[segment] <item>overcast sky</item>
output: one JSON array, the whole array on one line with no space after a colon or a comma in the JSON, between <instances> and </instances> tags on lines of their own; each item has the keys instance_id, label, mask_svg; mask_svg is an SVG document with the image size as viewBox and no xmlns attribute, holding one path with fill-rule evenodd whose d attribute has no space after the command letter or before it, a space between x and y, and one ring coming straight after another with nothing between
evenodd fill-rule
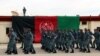
<instances>
[{"instance_id":1,"label":"overcast sky","mask_svg":"<svg viewBox=\"0 0 100 56\"><path fill-rule=\"evenodd\" d=\"M3 15L3 16L8 15L6 16L11 16L11 11L17 11L21 16L23 14L22 11L24 5L27 9L27 15L32 16L40 15L41 16L61 16L68 15L73 16L78 14L82 16L94 15L98 16L100 13L100 0L0 0L0 16Z\"/></svg>"}]
</instances>

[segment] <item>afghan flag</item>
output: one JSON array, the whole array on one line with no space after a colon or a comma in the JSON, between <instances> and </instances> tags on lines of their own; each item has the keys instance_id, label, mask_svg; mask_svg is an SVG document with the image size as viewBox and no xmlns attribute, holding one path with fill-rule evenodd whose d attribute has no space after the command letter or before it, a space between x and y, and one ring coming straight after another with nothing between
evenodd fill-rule
<instances>
[{"instance_id":1,"label":"afghan flag","mask_svg":"<svg viewBox=\"0 0 100 56\"><path fill-rule=\"evenodd\" d=\"M79 23L80 25L79 21L80 23L79 18L79 16L57 16L59 17L55 16L22 16L24 17L20 16L14 16L12 20L12 26L13 28L17 33L20 39L23 39L23 35L22 37L23 33L23 27L27 27L33 29L31 31L33 32L34 38L34 42L39 43L41 40L41 29L49 30L62 29L62 30L65 29L79 29Z\"/></svg>"}]
</instances>

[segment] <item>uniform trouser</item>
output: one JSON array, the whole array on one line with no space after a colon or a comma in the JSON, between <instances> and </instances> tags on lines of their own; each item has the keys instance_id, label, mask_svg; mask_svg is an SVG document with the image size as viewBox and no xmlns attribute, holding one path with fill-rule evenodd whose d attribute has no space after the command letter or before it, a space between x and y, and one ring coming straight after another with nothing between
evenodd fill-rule
<instances>
[{"instance_id":1,"label":"uniform trouser","mask_svg":"<svg viewBox=\"0 0 100 56\"><path fill-rule=\"evenodd\" d=\"M93 47L92 39L91 38L90 43L91 47Z\"/></svg>"},{"instance_id":2,"label":"uniform trouser","mask_svg":"<svg viewBox=\"0 0 100 56\"><path fill-rule=\"evenodd\" d=\"M51 43L49 47L49 50L52 51L56 51L55 44L56 43Z\"/></svg>"},{"instance_id":3,"label":"uniform trouser","mask_svg":"<svg viewBox=\"0 0 100 56\"><path fill-rule=\"evenodd\" d=\"M20 47L24 48L24 40L22 40L22 46Z\"/></svg>"},{"instance_id":4,"label":"uniform trouser","mask_svg":"<svg viewBox=\"0 0 100 56\"><path fill-rule=\"evenodd\" d=\"M96 45L98 50L100 47L100 41L98 40L96 40Z\"/></svg>"},{"instance_id":5,"label":"uniform trouser","mask_svg":"<svg viewBox=\"0 0 100 56\"><path fill-rule=\"evenodd\" d=\"M10 43L9 41L7 49L9 51L17 51L16 44L15 42Z\"/></svg>"},{"instance_id":6,"label":"uniform trouser","mask_svg":"<svg viewBox=\"0 0 100 56\"><path fill-rule=\"evenodd\" d=\"M79 40L79 46L82 51L83 48L83 41Z\"/></svg>"},{"instance_id":7,"label":"uniform trouser","mask_svg":"<svg viewBox=\"0 0 100 56\"><path fill-rule=\"evenodd\" d=\"M30 41L24 40L24 51L28 51L29 52L30 51L30 47L31 43Z\"/></svg>"},{"instance_id":8,"label":"uniform trouser","mask_svg":"<svg viewBox=\"0 0 100 56\"><path fill-rule=\"evenodd\" d=\"M73 51L74 49L72 43L72 41L69 41L68 43L67 41L65 45L67 49L65 50L68 50L68 52L70 47Z\"/></svg>"},{"instance_id":9,"label":"uniform trouser","mask_svg":"<svg viewBox=\"0 0 100 56\"><path fill-rule=\"evenodd\" d=\"M35 51L33 44L34 43L31 43L30 48L30 50Z\"/></svg>"},{"instance_id":10,"label":"uniform trouser","mask_svg":"<svg viewBox=\"0 0 100 56\"><path fill-rule=\"evenodd\" d=\"M89 41L84 41L83 45L83 49L87 50L85 51L90 51Z\"/></svg>"},{"instance_id":11,"label":"uniform trouser","mask_svg":"<svg viewBox=\"0 0 100 56\"><path fill-rule=\"evenodd\" d=\"M63 42L59 41L57 42L56 43L56 44L58 48L62 49L62 43Z\"/></svg>"},{"instance_id":12,"label":"uniform trouser","mask_svg":"<svg viewBox=\"0 0 100 56\"><path fill-rule=\"evenodd\" d=\"M76 48L80 47L78 45L78 40L74 40L76 41L73 41L73 46L74 48L76 43Z\"/></svg>"},{"instance_id":13,"label":"uniform trouser","mask_svg":"<svg viewBox=\"0 0 100 56\"><path fill-rule=\"evenodd\" d=\"M93 46L95 49L96 40L94 40L93 42Z\"/></svg>"}]
</instances>

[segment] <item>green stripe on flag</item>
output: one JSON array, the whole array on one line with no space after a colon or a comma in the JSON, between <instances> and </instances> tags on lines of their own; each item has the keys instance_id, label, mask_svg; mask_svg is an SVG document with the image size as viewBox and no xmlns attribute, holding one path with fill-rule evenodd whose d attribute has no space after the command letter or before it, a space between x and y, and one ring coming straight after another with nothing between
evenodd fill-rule
<instances>
[{"instance_id":1,"label":"green stripe on flag","mask_svg":"<svg viewBox=\"0 0 100 56\"><path fill-rule=\"evenodd\" d=\"M79 29L79 23L80 25L79 16L58 16L58 28L61 29Z\"/></svg>"}]
</instances>

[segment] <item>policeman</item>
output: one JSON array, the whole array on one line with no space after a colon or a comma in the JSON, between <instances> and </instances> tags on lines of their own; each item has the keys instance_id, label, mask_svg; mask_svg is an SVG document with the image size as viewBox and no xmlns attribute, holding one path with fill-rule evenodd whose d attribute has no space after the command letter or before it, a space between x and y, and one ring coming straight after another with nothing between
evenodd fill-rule
<instances>
[{"instance_id":1,"label":"policeman","mask_svg":"<svg viewBox=\"0 0 100 56\"><path fill-rule=\"evenodd\" d=\"M92 49L93 47L93 42L92 41L93 37L92 36L93 34L90 30L89 28L88 30L90 37L90 44Z\"/></svg>"},{"instance_id":2,"label":"policeman","mask_svg":"<svg viewBox=\"0 0 100 56\"><path fill-rule=\"evenodd\" d=\"M33 54L35 54L36 53L33 46L33 34L31 32L30 28L24 28L24 36L23 34L24 38L24 53L27 54L30 52Z\"/></svg>"},{"instance_id":3,"label":"policeman","mask_svg":"<svg viewBox=\"0 0 100 56\"><path fill-rule=\"evenodd\" d=\"M66 49L65 47L65 52L68 53L69 52L68 48L69 38L68 40L69 35L67 31L65 33L65 45Z\"/></svg>"},{"instance_id":4,"label":"policeman","mask_svg":"<svg viewBox=\"0 0 100 56\"><path fill-rule=\"evenodd\" d=\"M72 33L74 37L75 41L73 41L73 46L74 48L76 43L76 49L78 49L79 48L78 43L78 30L71 30Z\"/></svg>"},{"instance_id":5,"label":"policeman","mask_svg":"<svg viewBox=\"0 0 100 56\"><path fill-rule=\"evenodd\" d=\"M86 29L85 30L83 41L83 52L85 52L85 51L89 53L90 53L90 48L89 44L91 39L91 35L89 31Z\"/></svg>"},{"instance_id":6,"label":"policeman","mask_svg":"<svg viewBox=\"0 0 100 56\"><path fill-rule=\"evenodd\" d=\"M64 44L65 38L64 40L65 37L63 29L60 36L60 43L61 49L59 50L63 50L61 51L65 50Z\"/></svg>"},{"instance_id":7,"label":"policeman","mask_svg":"<svg viewBox=\"0 0 100 56\"><path fill-rule=\"evenodd\" d=\"M14 32L12 28L10 28L9 31L8 35L9 39L7 50L5 53L9 54L14 53L15 54L19 54L17 53L16 42L17 36L15 32Z\"/></svg>"},{"instance_id":8,"label":"policeman","mask_svg":"<svg viewBox=\"0 0 100 56\"><path fill-rule=\"evenodd\" d=\"M68 31L68 35L67 37L68 43L67 41L66 45L67 43L66 48L68 48L64 51L67 53L69 52L69 48L71 48L71 52L69 53L74 53L74 48L72 44L74 40L75 40L73 35L72 35L71 31Z\"/></svg>"},{"instance_id":9,"label":"policeman","mask_svg":"<svg viewBox=\"0 0 100 56\"><path fill-rule=\"evenodd\" d=\"M45 44L44 46L45 40L45 30L43 28L41 31L41 45L42 45L41 49L45 49Z\"/></svg>"},{"instance_id":10,"label":"policeman","mask_svg":"<svg viewBox=\"0 0 100 56\"><path fill-rule=\"evenodd\" d=\"M50 40L49 45L50 43L49 49L51 52L56 53L56 49L55 46L56 42L55 41L57 37L57 36L53 31L49 34L52 34L50 36Z\"/></svg>"},{"instance_id":11,"label":"policeman","mask_svg":"<svg viewBox=\"0 0 100 56\"><path fill-rule=\"evenodd\" d=\"M56 30L55 33L57 35L56 42L56 48L59 49L59 30Z\"/></svg>"},{"instance_id":12,"label":"policeman","mask_svg":"<svg viewBox=\"0 0 100 56\"><path fill-rule=\"evenodd\" d=\"M62 43L60 42L62 42L61 38L62 40L61 34L62 36L62 32L63 31L59 30L57 36L58 34L57 39L57 40L56 44L59 50L63 49L62 48Z\"/></svg>"},{"instance_id":13,"label":"policeman","mask_svg":"<svg viewBox=\"0 0 100 56\"><path fill-rule=\"evenodd\" d=\"M74 35L76 47L77 50L79 47L78 36L78 30L76 30L74 31Z\"/></svg>"},{"instance_id":14,"label":"policeman","mask_svg":"<svg viewBox=\"0 0 100 56\"><path fill-rule=\"evenodd\" d=\"M45 30L43 34L42 32L42 42L41 40L42 47L41 48L46 51L49 52L51 52L49 47L50 45L50 31L49 30Z\"/></svg>"},{"instance_id":15,"label":"policeman","mask_svg":"<svg viewBox=\"0 0 100 56\"><path fill-rule=\"evenodd\" d=\"M99 47L100 41L100 33L98 29L95 29L94 32L95 41L94 39L94 47L96 43L97 48L96 46L96 50L99 50L100 46Z\"/></svg>"},{"instance_id":16,"label":"policeman","mask_svg":"<svg viewBox=\"0 0 100 56\"><path fill-rule=\"evenodd\" d=\"M78 40L79 42L80 52L83 51L83 43L84 33L82 29L80 29L78 33Z\"/></svg>"}]
</instances>

